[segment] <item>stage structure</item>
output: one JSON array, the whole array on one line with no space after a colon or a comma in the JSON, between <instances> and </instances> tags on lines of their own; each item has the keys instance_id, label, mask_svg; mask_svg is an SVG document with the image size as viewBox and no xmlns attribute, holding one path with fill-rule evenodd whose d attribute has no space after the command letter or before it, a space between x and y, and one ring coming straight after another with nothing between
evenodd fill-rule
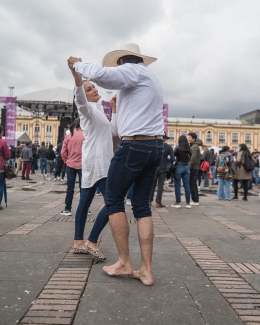
<instances>
[{"instance_id":1,"label":"stage structure","mask_svg":"<svg viewBox=\"0 0 260 325\"><path fill-rule=\"evenodd\" d=\"M78 115L76 106L74 103L73 98L74 98L72 90L61 87L55 87L57 88L48 89L40 91L30 93L22 95L17 97L17 105L30 112L36 117L36 122L41 117L45 116L46 120L50 117L57 117L57 123L59 123L58 143L61 142L64 135L64 131Z\"/></svg>"}]
</instances>

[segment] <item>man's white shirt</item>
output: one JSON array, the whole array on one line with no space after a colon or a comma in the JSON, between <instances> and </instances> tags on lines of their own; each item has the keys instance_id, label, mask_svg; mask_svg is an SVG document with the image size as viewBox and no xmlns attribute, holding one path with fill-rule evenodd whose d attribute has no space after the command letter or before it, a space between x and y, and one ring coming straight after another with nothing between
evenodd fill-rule
<instances>
[{"instance_id":1,"label":"man's white shirt","mask_svg":"<svg viewBox=\"0 0 260 325\"><path fill-rule=\"evenodd\" d=\"M117 99L117 123L118 133L119 137L126 136L143 135L152 136L164 134L164 127L162 114L163 108L163 92L160 83L152 71L146 67L145 63L133 64L127 63L117 67L105 68L89 63L75 62L73 66L77 72L81 74L83 77L96 83L100 86L107 89L114 89L118 90Z\"/></svg>"}]
</instances>

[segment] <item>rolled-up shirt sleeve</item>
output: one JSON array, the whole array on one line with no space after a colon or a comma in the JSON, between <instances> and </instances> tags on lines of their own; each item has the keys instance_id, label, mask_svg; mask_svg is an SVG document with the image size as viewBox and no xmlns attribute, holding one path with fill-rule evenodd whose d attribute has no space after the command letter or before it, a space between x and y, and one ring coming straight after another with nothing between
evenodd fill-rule
<instances>
[{"instance_id":1,"label":"rolled-up shirt sleeve","mask_svg":"<svg viewBox=\"0 0 260 325\"><path fill-rule=\"evenodd\" d=\"M97 65L89 63L75 62L73 66L77 72L83 76L83 77L96 83L100 86L107 89L122 89L129 88L137 86L139 79L139 74L137 70L132 68L130 63L126 64L116 67L105 67L103 68Z\"/></svg>"},{"instance_id":2,"label":"rolled-up shirt sleeve","mask_svg":"<svg viewBox=\"0 0 260 325\"><path fill-rule=\"evenodd\" d=\"M75 103L80 113L84 116L89 119L91 119L93 115L93 107L91 106L87 100L85 92L83 85L82 86L74 88Z\"/></svg>"}]
</instances>

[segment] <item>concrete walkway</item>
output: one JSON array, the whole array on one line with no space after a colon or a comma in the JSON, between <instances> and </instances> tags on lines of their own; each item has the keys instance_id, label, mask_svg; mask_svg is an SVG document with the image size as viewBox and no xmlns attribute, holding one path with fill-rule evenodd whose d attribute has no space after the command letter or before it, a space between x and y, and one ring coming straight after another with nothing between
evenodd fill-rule
<instances>
[{"instance_id":1,"label":"concrete walkway","mask_svg":"<svg viewBox=\"0 0 260 325\"><path fill-rule=\"evenodd\" d=\"M73 204L73 217L60 216L59 212L64 209L66 185L60 182L44 181L40 175L35 175L32 182L17 180L8 181L9 208L0 211L0 325L27 324L72 324L76 325L95 324L142 324L211 325L260 324L260 215L258 190L252 190L248 202L240 201L220 201L216 199L216 185L211 191L201 192L200 203L198 207L176 209L169 206L175 202L172 189L164 193L163 202L167 207L159 209L152 208L155 229L153 267L155 282L153 287L146 287L136 280L125 277L110 277L102 271L102 266L116 262L117 256L115 244L108 225L103 231L100 246L107 259L105 263L97 263L88 255L74 255L70 252L73 242L74 220L79 194L77 188ZM135 268L140 266L140 252L135 221L130 207L126 206L131 231L130 240L131 257ZM92 215L88 217L86 235L87 235L99 210L103 203L102 197L96 196L91 208Z\"/></svg>"}]
</instances>

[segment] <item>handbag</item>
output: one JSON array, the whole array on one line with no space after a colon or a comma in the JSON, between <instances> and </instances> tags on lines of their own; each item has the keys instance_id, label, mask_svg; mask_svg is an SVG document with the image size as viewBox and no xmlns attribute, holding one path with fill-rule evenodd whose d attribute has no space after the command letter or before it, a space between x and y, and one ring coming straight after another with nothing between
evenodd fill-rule
<instances>
[{"instance_id":1,"label":"handbag","mask_svg":"<svg viewBox=\"0 0 260 325\"><path fill-rule=\"evenodd\" d=\"M5 178L8 179L12 179L17 177L17 176L14 171L12 166L8 163L7 163L5 159L1 156L4 167Z\"/></svg>"},{"instance_id":2,"label":"handbag","mask_svg":"<svg viewBox=\"0 0 260 325\"><path fill-rule=\"evenodd\" d=\"M208 178L211 179L212 179L212 174L211 170L208 170Z\"/></svg>"}]
</instances>

